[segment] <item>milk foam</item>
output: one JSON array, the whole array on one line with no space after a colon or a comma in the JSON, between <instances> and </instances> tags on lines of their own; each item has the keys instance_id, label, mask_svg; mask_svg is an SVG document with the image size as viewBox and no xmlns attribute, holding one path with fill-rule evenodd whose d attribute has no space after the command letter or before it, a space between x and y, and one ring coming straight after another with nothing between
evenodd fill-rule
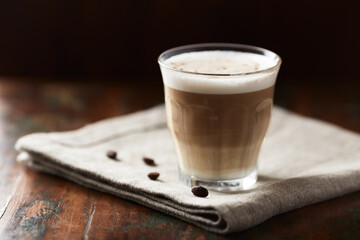
<instances>
[{"instance_id":1,"label":"milk foam","mask_svg":"<svg viewBox=\"0 0 360 240\"><path fill-rule=\"evenodd\" d=\"M170 57L164 61L165 64L179 71L175 71L161 66L164 83L168 86L179 90L198 93L219 94L229 94L250 92L260 90L274 85L276 78L278 68L269 71L256 73L247 75L227 76L213 76L205 74L241 74L259 71L275 66L279 60L273 56L266 56L258 54L232 51L217 51L205 51L184 53ZM186 73L180 71L192 72Z\"/></svg>"}]
</instances>

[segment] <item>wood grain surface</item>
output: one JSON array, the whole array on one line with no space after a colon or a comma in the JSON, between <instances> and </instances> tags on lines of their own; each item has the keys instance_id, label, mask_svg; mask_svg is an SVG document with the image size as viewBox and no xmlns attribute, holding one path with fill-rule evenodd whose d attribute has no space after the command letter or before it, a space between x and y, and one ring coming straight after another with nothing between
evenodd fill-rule
<instances>
[{"instance_id":1,"label":"wood grain surface","mask_svg":"<svg viewBox=\"0 0 360 240\"><path fill-rule=\"evenodd\" d=\"M360 192L358 192L279 215L249 230L224 236L211 233L192 225L135 203L77 185L64 179L26 169L15 163L16 155L14 144L17 138L29 133L43 131L60 131L76 129L84 125L104 118L121 115L152 106L163 101L163 91L161 81L128 81L105 83L100 79L75 83L43 79L0 78L0 239L183 239L355 239L360 239ZM310 81L296 85L293 80L292 85L284 83L278 84L276 92L276 103L296 112L328 121L354 131L360 132L360 105L359 84L330 85L325 88Z\"/></svg>"}]
</instances>

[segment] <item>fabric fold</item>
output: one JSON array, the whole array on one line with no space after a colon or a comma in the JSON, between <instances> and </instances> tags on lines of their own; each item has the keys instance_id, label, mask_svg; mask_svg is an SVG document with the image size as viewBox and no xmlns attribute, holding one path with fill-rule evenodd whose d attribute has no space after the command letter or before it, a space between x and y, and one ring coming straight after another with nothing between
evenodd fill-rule
<instances>
[{"instance_id":1,"label":"fabric fold","mask_svg":"<svg viewBox=\"0 0 360 240\"><path fill-rule=\"evenodd\" d=\"M161 105L150 109L123 116L94 123L74 131L55 133L37 133L22 137L16 142L16 148L19 152L18 161L30 168L62 177L81 185L121 197L155 209L201 227L210 231L223 234L243 230L256 225L278 214L349 193L360 190L360 135L320 121L300 116L277 107L274 108L272 120L266 141L261 151L259 163L259 181L253 189L237 192L222 192L210 191L209 197L203 198L195 197L187 186L178 180L176 158L170 135L166 127L165 107ZM158 181L150 181L146 175L153 170L161 173ZM118 152L119 162L106 157L106 153L110 149ZM156 166L145 165L142 160L144 156L155 158Z\"/></svg>"}]
</instances>

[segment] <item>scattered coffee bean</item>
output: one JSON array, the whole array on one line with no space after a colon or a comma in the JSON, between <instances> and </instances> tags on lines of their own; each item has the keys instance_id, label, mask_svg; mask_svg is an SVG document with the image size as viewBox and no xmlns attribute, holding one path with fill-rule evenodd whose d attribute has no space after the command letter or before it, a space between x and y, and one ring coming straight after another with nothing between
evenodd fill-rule
<instances>
[{"instance_id":1,"label":"scattered coffee bean","mask_svg":"<svg viewBox=\"0 0 360 240\"><path fill-rule=\"evenodd\" d=\"M150 166L155 166L155 161L152 159L147 157L143 157L143 159L144 163Z\"/></svg>"},{"instance_id":2,"label":"scattered coffee bean","mask_svg":"<svg viewBox=\"0 0 360 240\"><path fill-rule=\"evenodd\" d=\"M156 180L159 176L160 174L157 172L150 172L148 175L148 177L152 180Z\"/></svg>"},{"instance_id":3,"label":"scattered coffee bean","mask_svg":"<svg viewBox=\"0 0 360 240\"><path fill-rule=\"evenodd\" d=\"M113 151L109 150L111 151L108 151L106 155L107 155L108 158L116 160L117 158L117 152Z\"/></svg>"},{"instance_id":4,"label":"scattered coffee bean","mask_svg":"<svg viewBox=\"0 0 360 240\"><path fill-rule=\"evenodd\" d=\"M208 195L208 190L205 188L201 186L193 186L191 190L194 195L198 197L207 197Z\"/></svg>"}]
</instances>

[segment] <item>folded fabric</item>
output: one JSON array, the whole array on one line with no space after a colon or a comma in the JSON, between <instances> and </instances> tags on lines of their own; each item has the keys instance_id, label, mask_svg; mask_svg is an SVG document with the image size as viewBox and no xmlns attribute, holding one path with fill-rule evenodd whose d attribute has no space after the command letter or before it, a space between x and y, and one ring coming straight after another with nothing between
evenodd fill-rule
<instances>
[{"instance_id":1,"label":"folded fabric","mask_svg":"<svg viewBox=\"0 0 360 240\"><path fill-rule=\"evenodd\" d=\"M189 187L178 180L176 156L166 122L164 105L160 105L150 109L88 125L78 130L59 133L37 133L20 138L15 146L19 152L18 161L32 168L68 179L79 184L127 199L160 211L214 232L223 234L250 228L278 214L308 205L360 190L360 135L320 121L300 116L275 106L271 123L266 140L262 148L259 161L259 181L253 189L229 193L210 191L208 197L200 198L193 195ZM119 162L105 156L108 150L117 150ZM155 159L157 166L148 166L141 160L145 156ZM148 179L147 174L154 171L160 172L160 177L155 181Z\"/></svg>"}]
</instances>

